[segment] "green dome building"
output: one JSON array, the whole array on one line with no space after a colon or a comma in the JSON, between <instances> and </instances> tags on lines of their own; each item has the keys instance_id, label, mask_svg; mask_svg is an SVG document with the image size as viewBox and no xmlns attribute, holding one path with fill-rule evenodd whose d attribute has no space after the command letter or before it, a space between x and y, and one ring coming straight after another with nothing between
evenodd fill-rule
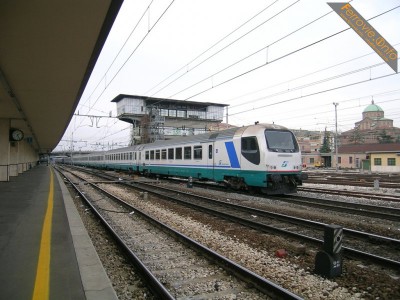
<instances>
[{"instance_id":1,"label":"green dome building","mask_svg":"<svg viewBox=\"0 0 400 300\"><path fill-rule=\"evenodd\" d=\"M344 132L339 137L341 145L356 144L369 144L382 143L382 137L386 136L386 139L392 142L397 142L400 137L400 128L393 127L393 120L385 118L383 109L372 100L371 104L370 104L363 110L362 115L362 120L355 123L354 129Z\"/></svg>"},{"instance_id":2,"label":"green dome building","mask_svg":"<svg viewBox=\"0 0 400 300\"><path fill-rule=\"evenodd\" d=\"M364 110L362 114L363 119L360 121L355 123L355 128L358 128L358 130L375 130L379 129L380 130L393 128L393 120L388 119L384 118L384 112L382 108L374 103L373 99L371 104L367 106Z\"/></svg>"}]
</instances>

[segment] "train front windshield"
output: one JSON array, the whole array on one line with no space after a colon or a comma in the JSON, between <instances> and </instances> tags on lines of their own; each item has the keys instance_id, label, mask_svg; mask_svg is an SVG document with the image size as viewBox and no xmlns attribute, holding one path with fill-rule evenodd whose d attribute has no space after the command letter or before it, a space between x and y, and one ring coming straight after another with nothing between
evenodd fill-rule
<instances>
[{"instance_id":1,"label":"train front windshield","mask_svg":"<svg viewBox=\"0 0 400 300\"><path fill-rule=\"evenodd\" d=\"M267 130L269 129L265 130L265 135L268 149L271 151L278 152L298 152L299 148L296 140L294 136L290 131L274 130Z\"/></svg>"}]
</instances>

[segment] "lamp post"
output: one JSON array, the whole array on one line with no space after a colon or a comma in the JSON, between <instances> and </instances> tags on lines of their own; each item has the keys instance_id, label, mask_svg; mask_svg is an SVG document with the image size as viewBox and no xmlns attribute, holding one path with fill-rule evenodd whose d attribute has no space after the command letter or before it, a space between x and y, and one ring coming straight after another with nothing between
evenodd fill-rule
<instances>
[{"instance_id":1,"label":"lamp post","mask_svg":"<svg viewBox=\"0 0 400 300\"><path fill-rule=\"evenodd\" d=\"M337 107L339 104L340 103L333 102L333 104L335 107L335 156L336 168L336 172L338 172L338 144L337 140L338 136L337 129Z\"/></svg>"}]
</instances>

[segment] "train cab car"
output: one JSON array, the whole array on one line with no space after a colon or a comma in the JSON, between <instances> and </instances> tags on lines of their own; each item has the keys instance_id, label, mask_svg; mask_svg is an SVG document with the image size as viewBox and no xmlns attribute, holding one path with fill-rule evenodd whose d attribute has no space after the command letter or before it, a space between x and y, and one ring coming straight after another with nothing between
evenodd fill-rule
<instances>
[{"instance_id":1,"label":"train cab car","mask_svg":"<svg viewBox=\"0 0 400 300\"><path fill-rule=\"evenodd\" d=\"M302 169L301 156L297 142L292 132L281 126L264 124L255 125L238 129L233 139L233 144L236 145L237 153L240 154L238 159L232 159L231 166L236 165L240 171L224 175L224 181L234 188L239 189L259 189L263 192L269 194L277 194L292 193L296 192L297 186L302 184L302 180L306 178L301 172ZM233 157L233 151L228 152L229 157Z\"/></svg>"}]
</instances>

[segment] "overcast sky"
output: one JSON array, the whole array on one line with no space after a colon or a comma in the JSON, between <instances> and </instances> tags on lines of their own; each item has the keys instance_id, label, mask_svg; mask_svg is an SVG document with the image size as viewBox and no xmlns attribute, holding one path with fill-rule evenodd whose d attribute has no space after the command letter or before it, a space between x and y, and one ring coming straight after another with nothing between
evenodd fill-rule
<instances>
[{"instance_id":1,"label":"overcast sky","mask_svg":"<svg viewBox=\"0 0 400 300\"><path fill-rule=\"evenodd\" d=\"M394 120L394 126L400 127L400 77L350 28L330 7L327 2L314 0L253 0L249 1L229 0L166 0L142 1L125 0L75 113L100 116L116 115L116 104L109 102L120 93L183 100L229 104L228 119L230 124L239 126L252 124L256 121L279 124L294 129L323 130L335 130L335 112L333 102L340 103L337 107L339 132L349 130L362 118L362 112L373 99L385 112L385 117ZM74 139L74 149L98 150L111 144L126 146L129 141L129 124L112 118L95 119L80 116L73 118L62 140L55 150L65 150L71 147L69 140ZM370 23L399 53L400 32L400 0L355 0L350 3L367 20L371 18Z\"/></svg>"}]
</instances>

